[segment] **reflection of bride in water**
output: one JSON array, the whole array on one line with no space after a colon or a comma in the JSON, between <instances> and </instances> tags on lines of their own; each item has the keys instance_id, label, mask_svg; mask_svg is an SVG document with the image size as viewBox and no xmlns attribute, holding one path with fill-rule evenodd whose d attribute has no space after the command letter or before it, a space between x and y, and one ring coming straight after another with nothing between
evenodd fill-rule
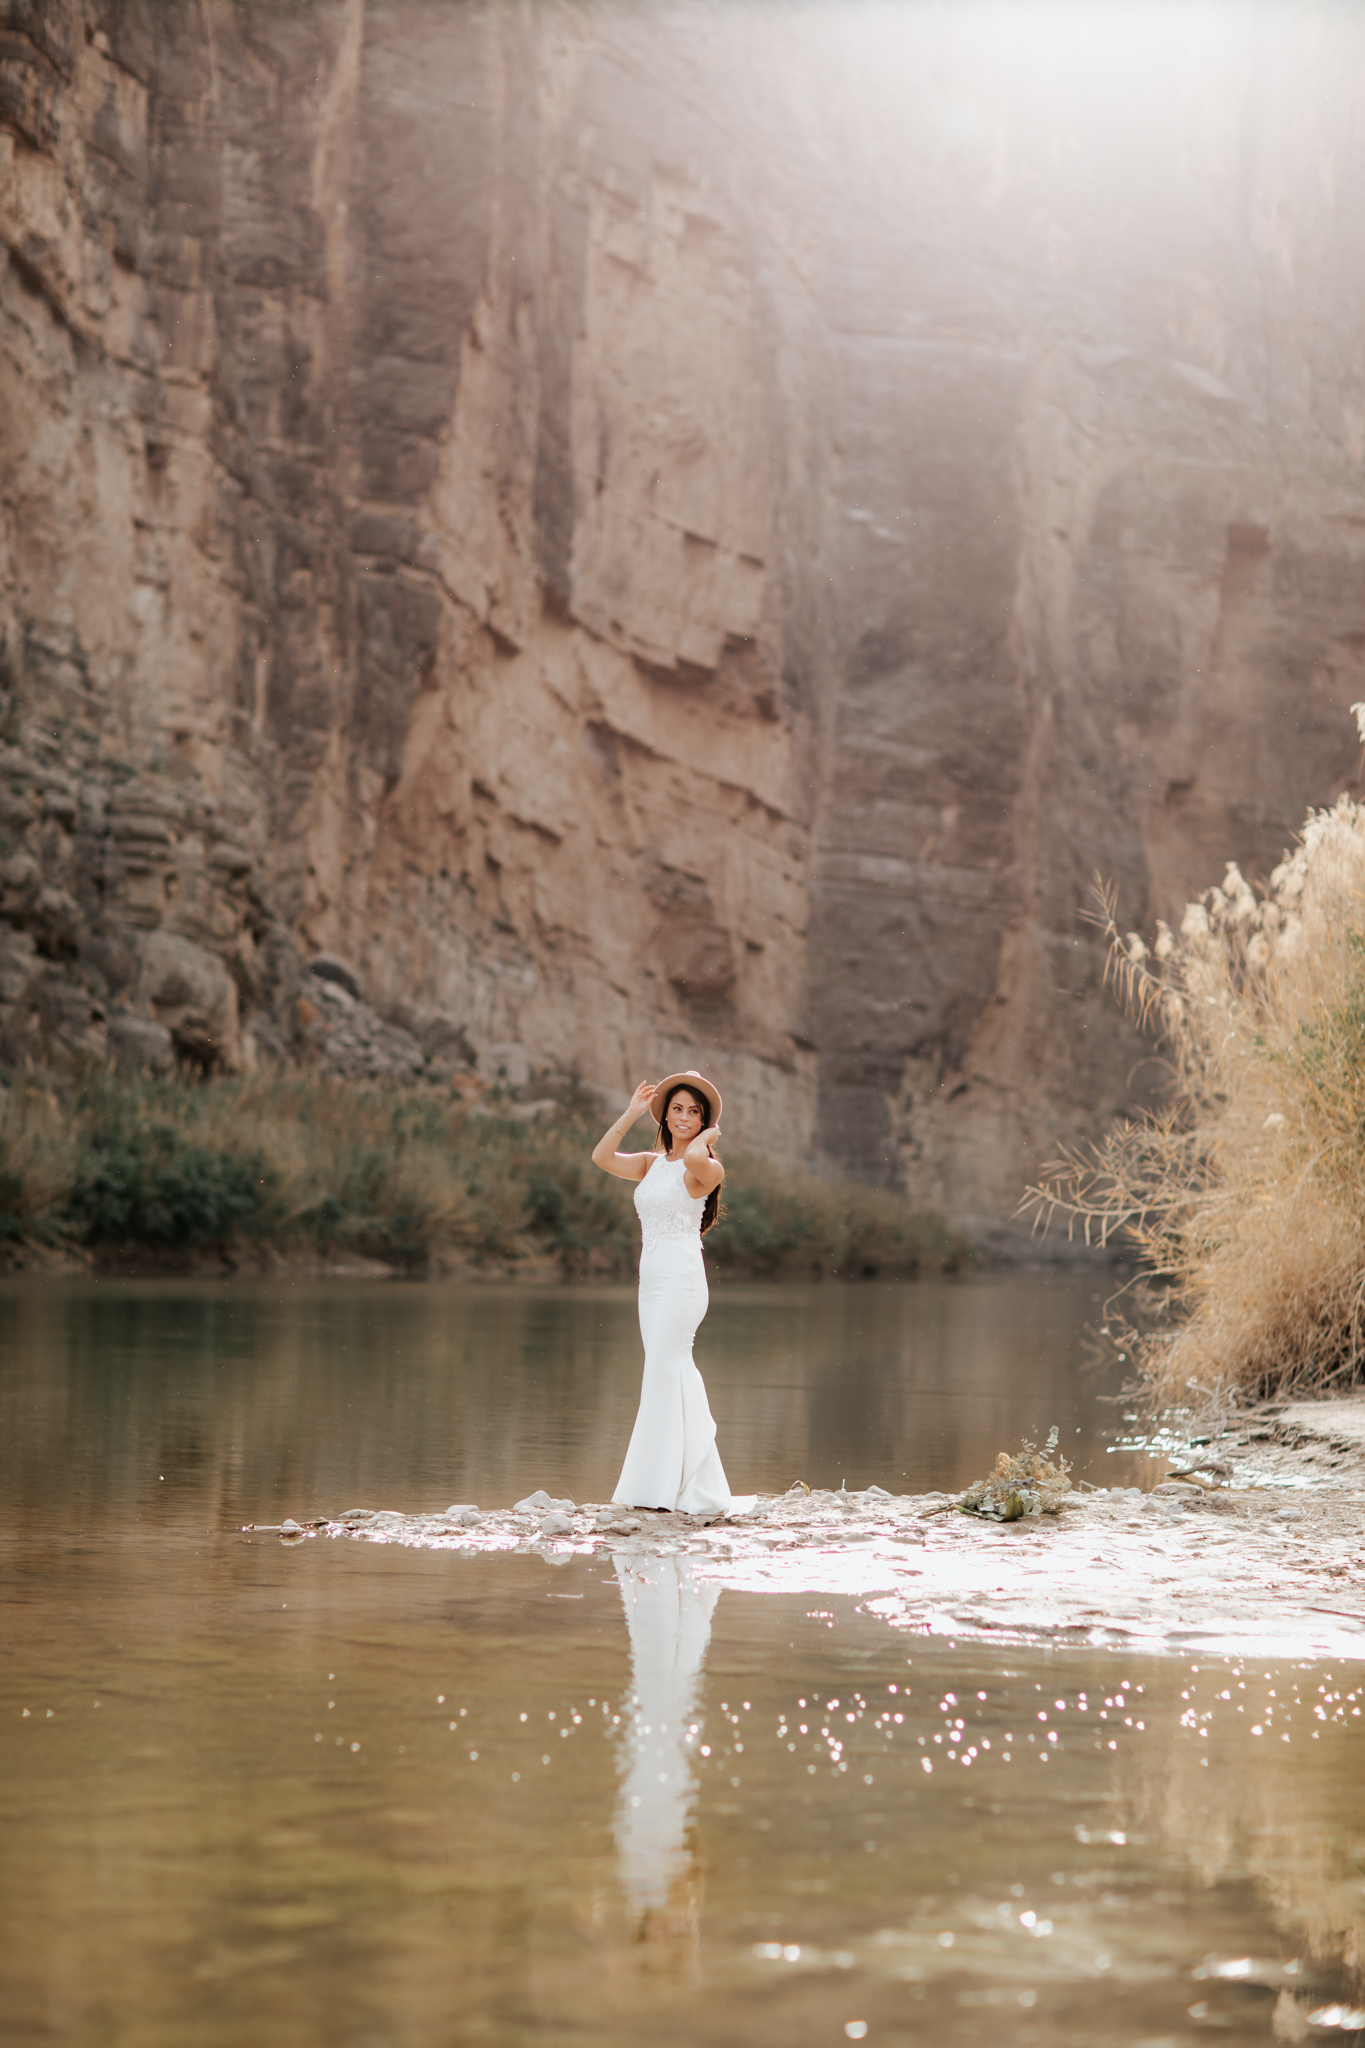
<instances>
[{"instance_id":1,"label":"reflection of bride in water","mask_svg":"<svg viewBox=\"0 0 1365 2048\"><path fill-rule=\"evenodd\" d=\"M696 1934L699 1911L699 1872L689 1839L696 1785L690 1757L698 1739L693 1718L719 1587L698 1586L687 1561L679 1557L617 1553L615 1564L630 1633L633 1683L625 1729L624 1775L614 1825L621 1887L634 1917L637 1940L670 1942Z\"/></svg>"}]
</instances>

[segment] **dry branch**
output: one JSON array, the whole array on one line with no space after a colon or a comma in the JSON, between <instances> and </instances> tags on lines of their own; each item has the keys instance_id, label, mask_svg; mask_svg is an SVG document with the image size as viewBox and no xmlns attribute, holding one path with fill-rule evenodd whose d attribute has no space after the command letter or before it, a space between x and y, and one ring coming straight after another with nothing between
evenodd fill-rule
<instances>
[{"instance_id":1,"label":"dry branch","mask_svg":"<svg viewBox=\"0 0 1365 2048\"><path fill-rule=\"evenodd\" d=\"M1108 975L1129 1015L1158 1033L1173 1078L1166 1109L1122 1123L1095 1147L1061 1154L1026 1192L1021 1207L1041 1229L1058 1219L1097 1247L1123 1237L1162 1281L1162 1328L1121 1323L1114 1331L1154 1404L1204 1407L1309 1392L1358 1380L1365 1364L1365 807L1343 796L1330 810L1309 814L1299 846L1284 858L1259 896L1231 864L1222 882L1186 908L1178 934L1160 923L1154 948L1117 927L1113 890L1099 886L1093 919L1109 936Z\"/></svg>"}]
</instances>

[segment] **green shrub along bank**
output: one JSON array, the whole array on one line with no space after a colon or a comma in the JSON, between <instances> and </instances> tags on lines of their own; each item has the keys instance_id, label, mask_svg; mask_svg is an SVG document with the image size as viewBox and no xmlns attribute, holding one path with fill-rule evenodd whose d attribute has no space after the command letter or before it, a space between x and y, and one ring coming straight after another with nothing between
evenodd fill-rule
<instances>
[{"instance_id":1,"label":"green shrub along bank","mask_svg":"<svg viewBox=\"0 0 1365 2048\"><path fill-rule=\"evenodd\" d=\"M0 1115L0 1248L12 1266L63 1253L176 1260L219 1254L233 1264L267 1265L278 1259L365 1257L413 1272L464 1268L557 1270L566 1275L628 1275L637 1259L638 1234L629 1185L599 1173L587 1156L600 1128L569 1108L533 1123L392 1087L297 1075L250 1079L117 1078L101 1072L63 1095L15 1083ZM943 1222L882 1191L820 1182L735 1154L729 1162L725 1219L706 1240L712 1269L748 1275L902 1276L959 1270L969 1257L967 1242Z\"/></svg>"}]
</instances>

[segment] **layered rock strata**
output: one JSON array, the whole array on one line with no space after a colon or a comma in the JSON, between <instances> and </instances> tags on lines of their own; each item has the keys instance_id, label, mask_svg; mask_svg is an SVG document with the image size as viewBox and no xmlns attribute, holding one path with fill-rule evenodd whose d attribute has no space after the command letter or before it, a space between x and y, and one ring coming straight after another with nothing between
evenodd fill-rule
<instances>
[{"instance_id":1,"label":"layered rock strata","mask_svg":"<svg viewBox=\"0 0 1365 2048\"><path fill-rule=\"evenodd\" d=\"M250 1072L264 1056L277 1064L304 1063L341 1077L480 1091L476 1053L457 1018L398 1002L376 1008L347 964L325 953L308 960L273 906L257 819L195 788L120 766L79 745L68 747L61 765L0 742L0 1066L14 1070L64 1054L129 1072ZM506 1093L526 1088L525 1059L509 1078L505 1063L485 1077Z\"/></svg>"},{"instance_id":2,"label":"layered rock strata","mask_svg":"<svg viewBox=\"0 0 1365 2048\"><path fill-rule=\"evenodd\" d=\"M788 474L819 453L772 272L786 260L754 223L707 76L681 26L496 7L320 4L287 11L67 3L8 10L3 187L7 522L0 571L14 731L41 780L72 741L190 809L217 806L252 825L251 891L214 896L214 930L143 877L125 887L107 869L74 948L98 998L106 939L149 957L163 928L215 953L236 977L238 1008L222 1003L217 1056L228 1067L300 1038L295 956L326 948L353 962L372 1000L452 1020L476 1057L505 1046L516 1069L576 1072L614 1095L638 1069L721 1060L736 1105L777 1104L787 1151L809 1127L814 1058L799 1042L813 772L809 691L785 673L792 555L810 496ZM253 921L265 916L294 943L262 963Z\"/></svg>"},{"instance_id":3,"label":"layered rock strata","mask_svg":"<svg viewBox=\"0 0 1365 2048\"><path fill-rule=\"evenodd\" d=\"M991 1227L1048 1150L1150 1095L1157 1071L1112 1009L1084 908L1095 871L1115 879L1126 921L1169 916L1231 858L1264 873L1303 815L1358 774L1348 703L1365 695L1365 412L1353 359L1365 284L1346 201L1365 170L1351 105L1365 66L1365 29L1352 11L1247 9L1129 33L975 10L450 6L438 0L312 0L281 10L210 0L3 0L0 11L0 602L7 743L0 1026L11 1061L53 1042L241 1068L265 1053L410 1076L476 1073L530 1091L568 1072L615 1098L648 1068L712 1066L745 1143L895 1186ZM364 1015L306 968L321 953L348 964Z\"/></svg>"}]
</instances>

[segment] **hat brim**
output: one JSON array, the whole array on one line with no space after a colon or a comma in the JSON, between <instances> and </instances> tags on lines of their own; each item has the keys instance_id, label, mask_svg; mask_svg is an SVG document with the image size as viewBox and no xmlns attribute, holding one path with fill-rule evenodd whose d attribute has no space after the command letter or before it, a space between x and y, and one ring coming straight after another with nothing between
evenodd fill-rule
<instances>
[{"instance_id":1,"label":"hat brim","mask_svg":"<svg viewBox=\"0 0 1365 2048\"><path fill-rule=\"evenodd\" d=\"M722 1099L719 1089L703 1076L693 1070L670 1075L658 1084L649 1102L649 1111L656 1124L661 1124L663 1107L670 1089L682 1083L705 1097L711 1108L711 1124L719 1124L722 1110Z\"/></svg>"}]
</instances>

